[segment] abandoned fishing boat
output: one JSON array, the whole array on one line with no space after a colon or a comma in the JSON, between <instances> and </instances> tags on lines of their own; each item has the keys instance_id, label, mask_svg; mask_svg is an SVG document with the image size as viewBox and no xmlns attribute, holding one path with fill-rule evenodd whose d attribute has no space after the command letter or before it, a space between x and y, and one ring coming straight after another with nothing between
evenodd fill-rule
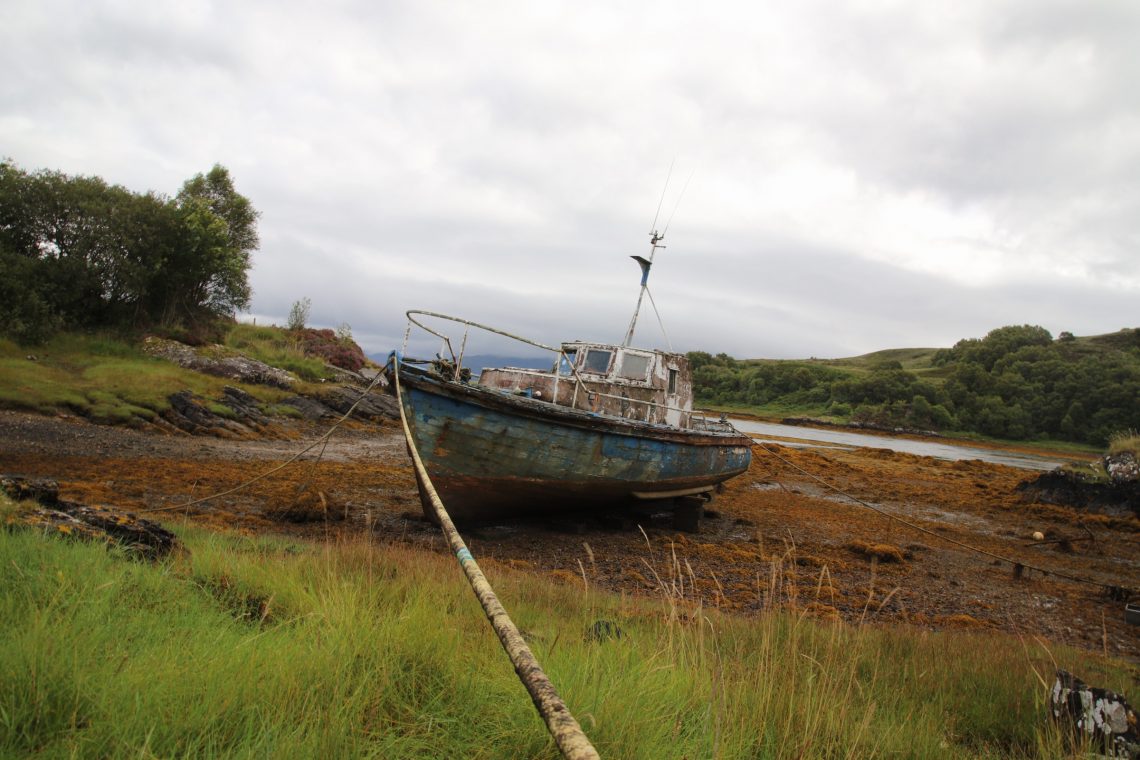
<instances>
[{"instance_id":1,"label":"abandoned fishing boat","mask_svg":"<svg viewBox=\"0 0 1140 760\"><path fill-rule=\"evenodd\" d=\"M577 340L552 347L467 320L431 312L408 311L409 333L415 326L442 340L443 349L434 360L415 360L393 351L385 370L393 393L397 386L413 441L433 484L453 519L475 519L510 513L540 515L548 511L606 509L639 502L706 499L723 482L748 469L753 441L722 420L710 420L692 410L693 395L689 362L683 354L631 347L641 297L622 346ZM471 328L496 333L551 352L551 364L545 369L507 367L483 369L476 379L461 363ZM464 331L458 356L441 321ZM642 296L653 256L634 257L642 268ZM425 514L434 516L420 483ZM653 234L653 247L658 248L661 236Z\"/></svg>"}]
</instances>

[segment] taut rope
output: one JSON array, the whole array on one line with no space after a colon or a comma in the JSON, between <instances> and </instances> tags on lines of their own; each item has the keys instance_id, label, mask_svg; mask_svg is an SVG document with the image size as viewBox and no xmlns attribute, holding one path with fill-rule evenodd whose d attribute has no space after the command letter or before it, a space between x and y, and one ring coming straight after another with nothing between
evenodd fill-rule
<instances>
[{"instance_id":1,"label":"taut rope","mask_svg":"<svg viewBox=\"0 0 1140 760\"><path fill-rule=\"evenodd\" d=\"M401 386L399 380L399 354L392 353L393 374L401 420L409 451L424 491L428 495L432 509L450 546L511 662L564 757L570 760L594 760L600 757L544 672L482 572L453 523L432 483L414 442L404 409Z\"/></svg>"}]
</instances>

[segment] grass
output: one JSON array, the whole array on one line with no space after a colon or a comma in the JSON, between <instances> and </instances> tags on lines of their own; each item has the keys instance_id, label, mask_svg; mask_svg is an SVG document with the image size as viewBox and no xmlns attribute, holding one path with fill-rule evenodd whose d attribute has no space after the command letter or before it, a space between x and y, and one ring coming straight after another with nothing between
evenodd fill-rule
<instances>
[{"instance_id":1,"label":"grass","mask_svg":"<svg viewBox=\"0 0 1140 760\"><path fill-rule=\"evenodd\" d=\"M450 556L357 541L323 545L221 534L184 526L177 529L189 550L157 566L129 560L114 551L25 531L0 532L0 755L99 757L198 755L555 758L559 756ZM591 591L585 556L581 581L562 585L488 561L485 570L540 660L604 758L896 757L1053 757L1062 754L1058 735L1044 720L1045 681L1051 682L1054 662L1106 687L1124 691L1129 677L1125 666L1095 656L994 635L864 627L814 621L806 614L812 594L805 592L800 606L751 618L730 617L701 606L688 595L695 573L677 554L649 548L643 568L659 588L655 599L635 600ZM624 635L599 643L583 635L597 619L615 622ZM778 562L759 586L786 582Z\"/></svg>"},{"instance_id":2,"label":"grass","mask_svg":"<svg viewBox=\"0 0 1140 760\"><path fill-rule=\"evenodd\" d=\"M151 420L169 409L168 396L185 388L205 398L220 398L224 385L238 385L268 405L278 402L288 395L277 389L239 384L233 381L183 369L167 361L148 356L134 343L108 336L95 334L63 333L32 352L6 340L0 340L0 406L44 413L71 412L99 422L126 423ZM229 408L215 402L209 407L220 414L233 415Z\"/></svg>"},{"instance_id":3,"label":"grass","mask_svg":"<svg viewBox=\"0 0 1140 760\"><path fill-rule=\"evenodd\" d=\"M886 363L897 362L905 369L921 376L932 373L936 375L939 368L932 365L934 355L941 349L933 348L898 348L882 350L858 356L834 359L816 359L816 363L845 369L858 373L869 373Z\"/></svg>"},{"instance_id":4,"label":"grass","mask_svg":"<svg viewBox=\"0 0 1140 760\"><path fill-rule=\"evenodd\" d=\"M1135 457L1140 458L1140 435L1134 430L1129 430L1121 431L1110 436L1108 453L1112 455L1127 453L1132 453Z\"/></svg>"},{"instance_id":5,"label":"grass","mask_svg":"<svg viewBox=\"0 0 1140 760\"><path fill-rule=\"evenodd\" d=\"M286 329L274 326L261 326L237 323L232 326L225 339L225 345L242 353L251 358L291 372L303 380L314 382L331 379L335 377L323 360L305 356L300 342Z\"/></svg>"}]
</instances>

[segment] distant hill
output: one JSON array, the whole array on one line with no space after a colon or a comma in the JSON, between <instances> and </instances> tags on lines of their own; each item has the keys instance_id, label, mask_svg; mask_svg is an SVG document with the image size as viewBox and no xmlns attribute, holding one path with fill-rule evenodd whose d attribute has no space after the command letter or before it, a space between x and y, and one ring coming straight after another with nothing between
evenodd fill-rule
<instances>
[{"instance_id":1,"label":"distant hill","mask_svg":"<svg viewBox=\"0 0 1140 760\"><path fill-rule=\"evenodd\" d=\"M934 366L934 357L942 348L897 348L881 350L858 356L834 359L810 359L806 361L850 371L856 373L865 373L897 362L903 369L925 376L939 369Z\"/></svg>"},{"instance_id":2,"label":"distant hill","mask_svg":"<svg viewBox=\"0 0 1140 760\"><path fill-rule=\"evenodd\" d=\"M697 402L776 416L809 416L888 427L969 432L1013 440L1052 439L1103 445L1115 434L1140 429L1140 328L1127 328L1114 333L1083 337L1064 332L1055 338L1040 326L1023 325L997 328L981 339L963 339L950 348L899 348L839 359L769 360L737 360L724 354L690 353Z\"/></svg>"}]
</instances>

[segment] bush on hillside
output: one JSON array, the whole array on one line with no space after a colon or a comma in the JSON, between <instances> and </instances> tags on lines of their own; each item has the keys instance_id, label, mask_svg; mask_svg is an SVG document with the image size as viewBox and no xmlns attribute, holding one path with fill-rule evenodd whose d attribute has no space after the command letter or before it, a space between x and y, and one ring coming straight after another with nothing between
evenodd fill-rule
<instances>
[{"instance_id":1,"label":"bush on hillside","mask_svg":"<svg viewBox=\"0 0 1140 760\"><path fill-rule=\"evenodd\" d=\"M303 351L306 355L318 357L332 365L353 372L357 372L364 366L366 359L361 347L350 339L338 338L337 334L331 329L306 328L297 332L301 338Z\"/></svg>"}]
</instances>

